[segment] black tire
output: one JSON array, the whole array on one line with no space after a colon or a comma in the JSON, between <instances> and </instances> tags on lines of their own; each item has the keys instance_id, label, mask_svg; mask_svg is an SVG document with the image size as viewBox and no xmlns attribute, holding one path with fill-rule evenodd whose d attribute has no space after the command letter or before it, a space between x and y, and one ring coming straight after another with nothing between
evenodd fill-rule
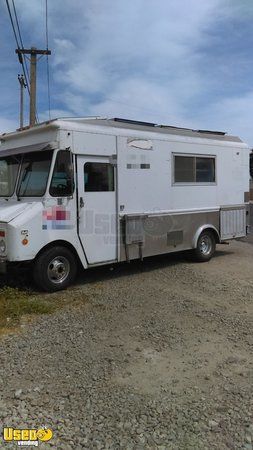
<instances>
[{"instance_id":1,"label":"black tire","mask_svg":"<svg viewBox=\"0 0 253 450\"><path fill-rule=\"evenodd\" d=\"M208 230L204 230L201 234L198 239L197 246L194 250L194 259L199 262L205 262L210 260L215 252L216 246L216 242L215 237L212 231Z\"/></svg>"},{"instance_id":2,"label":"black tire","mask_svg":"<svg viewBox=\"0 0 253 450\"><path fill-rule=\"evenodd\" d=\"M75 279L77 271L77 260L73 253L67 248L59 246L47 249L38 256L35 261L33 274L34 280L39 289L48 292L55 292L67 288Z\"/></svg>"}]
</instances>

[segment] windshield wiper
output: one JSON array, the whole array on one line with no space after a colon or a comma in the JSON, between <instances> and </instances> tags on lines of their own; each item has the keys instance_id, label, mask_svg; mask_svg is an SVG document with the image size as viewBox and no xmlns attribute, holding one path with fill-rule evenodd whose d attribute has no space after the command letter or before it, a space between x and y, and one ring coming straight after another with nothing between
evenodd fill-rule
<instances>
[{"instance_id":1,"label":"windshield wiper","mask_svg":"<svg viewBox=\"0 0 253 450\"><path fill-rule=\"evenodd\" d=\"M29 162L27 166L24 170L24 172L21 180L20 181L19 187L17 193L17 198L19 202L20 200L21 195L20 193L21 187L29 173L30 173L31 176L32 168L32 162ZM24 196L26 192L29 182L29 176L25 187L25 188L22 193L22 196Z\"/></svg>"}]
</instances>

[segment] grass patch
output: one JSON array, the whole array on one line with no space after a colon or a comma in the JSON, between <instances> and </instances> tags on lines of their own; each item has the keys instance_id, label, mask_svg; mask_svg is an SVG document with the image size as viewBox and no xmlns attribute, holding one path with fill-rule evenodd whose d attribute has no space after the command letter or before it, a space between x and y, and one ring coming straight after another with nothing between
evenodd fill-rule
<instances>
[{"instance_id":1,"label":"grass patch","mask_svg":"<svg viewBox=\"0 0 253 450\"><path fill-rule=\"evenodd\" d=\"M6 287L1 289L0 290L0 329L7 328L11 328L19 323L21 318L26 315L42 314L46 314L51 313L57 308L55 304L42 297L38 298L34 297L31 293L14 288Z\"/></svg>"}]
</instances>

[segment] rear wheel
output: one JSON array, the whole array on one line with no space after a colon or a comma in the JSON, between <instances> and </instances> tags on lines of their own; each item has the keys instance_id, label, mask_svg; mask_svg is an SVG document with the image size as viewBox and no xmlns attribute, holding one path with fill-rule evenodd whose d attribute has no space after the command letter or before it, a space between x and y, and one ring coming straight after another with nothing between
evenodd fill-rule
<instances>
[{"instance_id":1,"label":"rear wheel","mask_svg":"<svg viewBox=\"0 0 253 450\"><path fill-rule=\"evenodd\" d=\"M33 274L36 285L41 289L48 292L55 292L66 288L74 281L77 271L77 262L73 253L67 248L59 246L57 247L49 248L39 255L35 261L34 271Z\"/></svg>"},{"instance_id":2,"label":"rear wheel","mask_svg":"<svg viewBox=\"0 0 253 450\"><path fill-rule=\"evenodd\" d=\"M196 260L200 262L202 262L209 261L212 257L215 251L216 247L216 243L214 235L211 230L207 230L202 232L198 239L197 246L194 250L194 255Z\"/></svg>"}]
</instances>

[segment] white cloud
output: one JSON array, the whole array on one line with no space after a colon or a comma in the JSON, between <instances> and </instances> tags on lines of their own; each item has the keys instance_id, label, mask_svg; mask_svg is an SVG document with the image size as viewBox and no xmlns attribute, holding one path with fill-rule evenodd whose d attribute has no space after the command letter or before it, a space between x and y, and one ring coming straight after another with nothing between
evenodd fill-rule
<instances>
[{"instance_id":1,"label":"white cloud","mask_svg":"<svg viewBox=\"0 0 253 450\"><path fill-rule=\"evenodd\" d=\"M225 16L228 17L238 18L239 17L242 19L252 19L253 17L253 5L252 0L224 0L221 2L220 9L220 14Z\"/></svg>"},{"instance_id":2,"label":"white cloud","mask_svg":"<svg viewBox=\"0 0 253 450\"><path fill-rule=\"evenodd\" d=\"M236 134L251 146L253 146L252 124L253 110L253 90L244 95L220 99L220 100L212 104L206 111L202 111L202 117L199 117L198 123L206 123L208 122L213 129L220 129L229 133L230 134Z\"/></svg>"},{"instance_id":3,"label":"white cloud","mask_svg":"<svg viewBox=\"0 0 253 450\"><path fill-rule=\"evenodd\" d=\"M110 0L105 2L90 0L85 5L85 18L83 30L76 26L80 32L75 38L71 32L69 39L55 39L57 56L54 61L55 67L54 78L62 87L62 95L58 95L65 106L76 114L99 113L110 115L126 115L146 120L165 121L169 120L179 122L184 119L184 109L187 103L204 89L205 82L198 74L197 67L198 61L197 46L205 40L205 29L214 19L219 0L200 2L196 0L190 0L186 3L176 1L169 3L164 0L146 2L142 0L127 4L121 0L116 3ZM80 7L80 18L84 12L84 8Z\"/></svg>"},{"instance_id":4,"label":"white cloud","mask_svg":"<svg viewBox=\"0 0 253 450\"><path fill-rule=\"evenodd\" d=\"M162 86L160 87L155 83L145 81L141 78L126 80L116 86L112 93L105 98L103 102L91 106L89 110L89 114L96 114L97 109L100 115L121 116L132 118L138 118L141 120L160 122L178 121L180 116L182 115L182 108L179 101L177 104L173 95L166 92Z\"/></svg>"},{"instance_id":5,"label":"white cloud","mask_svg":"<svg viewBox=\"0 0 253 450\"><path fill-rule=\"evenodd\" d=\"M3 118L5 117L0 116L0 134L13 131L19 127L18 121L10 119Z\"/></svg>"},{"instance_id":6,"label":"white cloud","mask_svg":"<svg viewBox=\"0 0 253 450\"><path fill-rule=\"evenodd\" d=\"M240 134L253 143L253 135L250 122L252 94L242 91L221 93L222 88L230 86L233 90L233 80L228 81L230 66L226 65L226 57L220 66L216 65L216 53L221 37L215 34L217 24L239 17L243 20L253 14L252 0L170 0L136 0L132 2L109 0L55 0L48 3L49 13L49 42L52 49L51 64L52 80L51 93L53 110L51 116L88 115L125 116L130 118L200 128L213 128L224 129L236 134ZM25 38L26 45L45 46L45 3L40 0L23 0L22 6L17 0L16 4ZM3 98L14 107L14 96L11 90L5 89L2 94ZM45 111L46 107L45 89L41 89L41 109ZM41 112L39 118L47 120L48 116L47 112ZM246 54L240 77L248 62ZM233 57L233 48L229 47L229 58Z\"/></svg>"},{"instance_id":7,"label":"white cloud","mask_svg":"<svg viewBox=\"0 0 253 450\"><path fill-rule=\"evenodd\" d=\"M50 112L51 120L53 119L67 117L73 117L73 112L69 111L65 109L52 109ZM39 115L40 122L45 122L49 120L49 115L48 111L44 111Z\"/></svg>"},{"instance_id":8,"label":"white cloud","mask_svg":"<svg viewBox=\"0 0 253 450\"><path fill-rule=\"evenodd\" d=\"M60 75L60 81L71 84L71 88L90 92L112 89L112 84L122 82L122 78L128 79L141 72L144 81L156 77L158 84L161 76L171 82L176 79L180 73L187 71L187 76L191 76L190 71L194 71L194 59L196 48L205 38L204 31L206 26L211 23L216 11L218 0L207 0L201 3L196 0L190 0L186 2L168 2L164 0L150 1L139 0L132 3L121 0L116 3L110 0L105 2L90 0L85 4L86 16L85 25L77 34L74 41L68 41L69 48L57 41L57 52L60 56L60 61L64 67ZM83 6L79 11L82 17Z\"/></svg>"},{"instance_id":9,"label":"white cloud","mask_svg":"<svg viewBox=\"0 0 253 450\"><path fill-rule=\"evenodd\" d=\"M54 49L55 56L53 62L54 66L57 67L58 65L65 64L67 63L66 54L69 54L76 51L76 47L70 40L66 39L61 39L55 38L54 41Z\"/></svg>"}]
</instances>

